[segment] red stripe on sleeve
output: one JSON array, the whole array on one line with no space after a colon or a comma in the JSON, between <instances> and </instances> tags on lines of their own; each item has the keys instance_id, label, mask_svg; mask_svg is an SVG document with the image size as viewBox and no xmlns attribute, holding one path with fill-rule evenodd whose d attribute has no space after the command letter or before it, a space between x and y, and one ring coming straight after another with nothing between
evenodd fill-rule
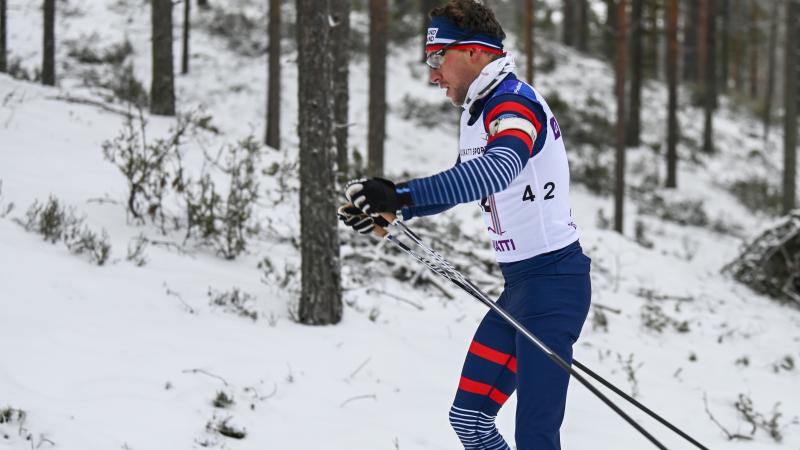
<instances>
[{"instance_id":1,"label":"red stripe on sleeve","mask_svg":"<svg viewBox=\"0 0 800 450\"><path fill-rule=\"evenodd\" d=\"M518 103L510 101L506 101L499 104L492 109L485 117L485 126L486 130L489 130L489 125L499 114L506 112L512 112L520 114L533 124L538 134L541 130L541 124L531 110Z\"/></svg>"},{"instance_id":2,"label":"red stripe on sleeve","mask_svg":"<svg viewBox=\"0 0 800 450\"><path fill-rule=\"evenodd\" d=\"M501 132L493 136L488 139L487 144L498 138L506 136L513 136L523 141L528 149L530 154L532 154L533 146L533 142L531 136L521 130L515 129L509 129Z\"/></svg>"},{"instance_id":3,"label":"red stripe on sleeve","mask_svg":"<svg viewBox=\"0 0 800 450\"><path fill-rule=\"evenodd\" d=\"M473 340L468 351L482 358L501 365L505 365L511 356L512 355L492 349Z\"/></svg>"}]
</instances>

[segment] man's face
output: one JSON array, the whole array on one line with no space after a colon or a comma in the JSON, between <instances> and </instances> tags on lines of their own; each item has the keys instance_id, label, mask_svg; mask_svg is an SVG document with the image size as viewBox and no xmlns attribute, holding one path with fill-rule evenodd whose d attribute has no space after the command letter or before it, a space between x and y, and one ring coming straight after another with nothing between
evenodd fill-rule
<instances>
[{"instance_id":1,"label":"man's face","mask_svg":"<svg viewBox=\"0 0 800 450\"><path fill-rule=\"evenodd\" d=\"M446 95L454 105L459 106L463 104L467 94L468 88L475 79L480 71L480 66L475 71L475 64L472 60L474 50L467 50L449 49L445 54L440 69L435 69L431 68L429 74L429 80L431 84L436 84L441 88L446 90Z\"/></svg>"}]
</instances>

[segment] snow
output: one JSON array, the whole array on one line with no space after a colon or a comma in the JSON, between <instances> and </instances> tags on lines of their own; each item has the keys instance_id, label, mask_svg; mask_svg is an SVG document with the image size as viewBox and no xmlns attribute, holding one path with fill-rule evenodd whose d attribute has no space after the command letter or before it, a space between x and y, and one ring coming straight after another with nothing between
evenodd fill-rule
<instances>
[{"instance_id":1,"label":"snow","mask_svg":"<svg viewBox=\"0 0 800 450\"><path fill-rule=\"evenodd\" d=\"M232 262L151 225L137 225L125 214L126 184L118 169L102 157L101 144L122 129L123 117L97 107L58 100L65 95L102 100L99 92L81 83L82 67L59 45L59 88L48 88L0 75L0 211L13 202L15 208L0 220L0 405L26 411L25 423L0 424L0 448L131 449L231 448L302 449L451 449L460 446L446 419L467 346L485 308L454 288L452 301L433 288L412 287L385 274L380 256L386 249L342 231L344 256L357 251L376 257L374 268L361 275L347 258L343 271L346 304L343 321L336 326L307 327L290 319L297 302L299 254L290 241L298 232L296 180L280 193L277 177L264 176L257 216L265 225L245 254ZM623 363L631 356L639 393L638 399L711 448L767 449L800 447L798 391L800 368L776 369L784 357L800 360L800 312L753 293L719 272L737 254L740 244L774 220L745 210L724 188L730 181L751 173L766 175L780 167L780 131L764 143L752 127L753 117L724 100L715 121L719 154L689 162L691 149L682 146L678 191L659 190L670 198L702 200L709 217L741 226L742 237L637 214L638 202L627 201L626 237L596 226L598 209L611 216L612 202L575 183L572 191L573 209L584 247L593 260L593 303L620 311L593 308L574 356L627 392L633 390ZM180 111L205 108L222 135L202 135L187 144L187 162L199 171L204 150L214 154L224 143L263 133L266 60L231 53L224 39L193 29L191 74L176 77ZM444 95L427 83L411 47L393 47L388 70L387 171L394 178L435 173L455 160L455 124L427 129L401 117L403 97L440 103ZM100 46L131 40L135 75L149 87L149 11L145 2L75 0L57 22L60 43L97 33ZM536 87L546 95L555 91L573 108L597 108L613 118L612 73L607 64L546 41L542 47L557 58L556 70L537 74ZM18 225L33 200L45 201L51 194L76 210L92 229L109 231L112 260L100 268ZM562 434L563 448L649 448L649 443L573 380ZM629 152L632 185L648 174L663 174L663 157L648 146L664 142L666 88L657 82L646 83L643 145ZM264 149L261 166L278 163L291 179L297 151L296 56L291 48L283 54L282 150ZM11 0L9 16L9 48L30 71L39 64L40 12L36 3ZM715 418L732 433L749 434L749 426L733 406L743 393L768 420L777 402L783 442L776 442L760 429L750 441L728 441L705 412L704 395ZM351 68L351 145L363 154L366 144L367 62L356 57ZM438 217L409 223L414 228L455 223L462 233L486 245L471 251L481 258L491 257L475 207L467 204ZM254 296L258 321L228 313L210 303L208 290L227 291L235 287ZM183 250L153 244L146 248L147 265L140 267L124 258L130 241L140 235L181 245ZM661 333L641 325L644 305L658 305L666 315L689 326L685 334L669 324ZM702 112L690 106L682 91L680 120L685 134L700 140ZM669 449L690 446L626 405ZM207 423L227 419L248 436L237 441L207 429ZM501 433L513 441L515 396L497 417ZM164 136L174 119L147 116L149 136ZM654 249L643 248L631 238L636 220L644 222ZM263 5L237 0L230 4L259 19ZM224 410L211 405L220 390L234 398L234 404ZM597 310L606 313L608 331L591 326ZM268 275L257 265L267 257L275 270ZM668 299L645 300L646 290ZM453 244L469 254L471 241ZM417 267L399 255L396 262ZM761 160L747 157L758 148ZM175 13L176 37L181 17Z\"/></svg>"}]
</instances>

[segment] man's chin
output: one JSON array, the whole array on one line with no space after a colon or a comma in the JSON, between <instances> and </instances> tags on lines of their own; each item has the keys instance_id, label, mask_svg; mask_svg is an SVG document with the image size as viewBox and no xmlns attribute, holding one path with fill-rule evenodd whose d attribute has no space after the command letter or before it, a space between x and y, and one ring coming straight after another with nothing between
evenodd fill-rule
<instances>
[{"instance_id":1,"label":"man's chin","mask_svg":"<svg viewBox=\"0 0 800 450\"><path fill-rule=\"evenodd\" d=\"M447 88L446 95L450 100L453 105L457 107L461 107L463 105L464 101L464 96L459 96L456 94L451 94L451 90Z\"/></svg>"}]
</instances>

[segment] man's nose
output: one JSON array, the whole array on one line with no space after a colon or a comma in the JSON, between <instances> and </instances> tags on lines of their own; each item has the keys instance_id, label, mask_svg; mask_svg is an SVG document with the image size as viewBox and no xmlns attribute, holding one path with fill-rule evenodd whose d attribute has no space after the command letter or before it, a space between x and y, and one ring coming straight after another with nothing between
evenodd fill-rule
<instances>
[{"instance_id":1,"label":"man's nose","mask_svg":"<svg viewBox=\"0 0 800 450\"><path fill-rule=\"evenodd\" d=\"M432 84L438 84L440 81L442 77L441 76L441 71L438 69L430 68L429 73L429 82Z\"/></svg>"}]
</instances>

